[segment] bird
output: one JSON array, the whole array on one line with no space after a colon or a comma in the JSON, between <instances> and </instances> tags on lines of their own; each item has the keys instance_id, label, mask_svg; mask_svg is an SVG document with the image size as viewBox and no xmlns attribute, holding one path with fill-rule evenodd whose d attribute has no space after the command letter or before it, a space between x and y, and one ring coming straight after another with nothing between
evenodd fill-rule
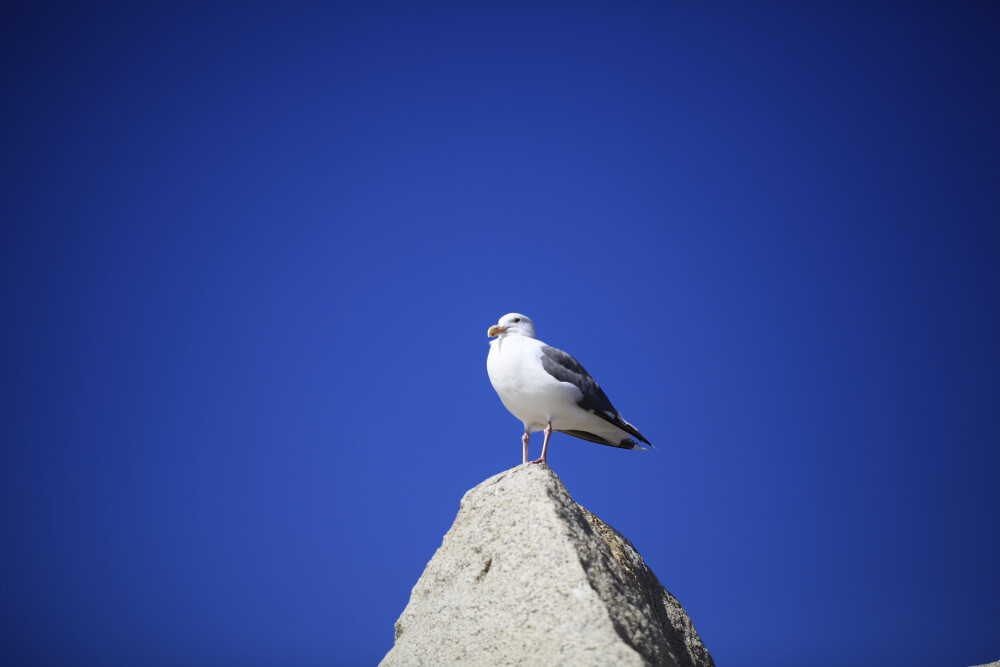
<instances>
[{"instance_id":1,"label":"bird","mask_svg":"<svg viewBox=\"0 0 1000 667\"><path fill-rule=\"evenodd\" d=\"M528 445L531 432L544 431L544 439L541 457L529 463L545 463L551 433L555 431L588 441L619 448L646 450L637 440L654 447L635 427L624 419L598 384L577 360L567 353L536 339L533 321L521 313L509 313L488 329L488 337L492 338L487 361L487 369L490 380L502 403L525 426L522 438L524 464L528 463Z\"/></svg>"}]
</instances>

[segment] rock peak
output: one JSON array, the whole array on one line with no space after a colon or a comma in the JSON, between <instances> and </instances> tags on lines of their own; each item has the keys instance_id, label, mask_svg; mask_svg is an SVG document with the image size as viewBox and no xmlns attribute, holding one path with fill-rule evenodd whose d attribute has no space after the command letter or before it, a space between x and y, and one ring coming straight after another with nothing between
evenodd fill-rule
<instances>
[{"instance_id":1,"label":"rock peak","mask_svg":"<svg viewBox=\"0 0 1000 667\"><path fill-rule=\"evenodd\" d=\"M486 480L465 494L455 521L412 591L410 600L395 625L395 644L381 664L387 667L442 664L655 665L686 667L714 667L714 663L683 607L660 583L628 540L575 502L559 478L545 465L521 465Z\"/></svg>"}]
</instances>

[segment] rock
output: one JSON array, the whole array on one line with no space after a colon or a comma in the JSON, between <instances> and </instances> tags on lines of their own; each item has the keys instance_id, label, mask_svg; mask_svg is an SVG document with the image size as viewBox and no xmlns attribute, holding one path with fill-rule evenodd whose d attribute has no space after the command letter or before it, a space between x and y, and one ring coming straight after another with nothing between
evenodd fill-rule
<instances>
[{"instance_id":1,"label":"rock","mask_svg":"<svg viewBox=\"0 0 1000 667\"><path fill-rule=\"evenodd\" d=\"M381 663L385 667L446 664L491 665L658 665L684 667L715 667L712 659L680 603L663 588L629 541L576 503L557 476L544 465L522 465L488 479L464 495L456 520L413 589L409 602L395 625L395 644Z\"/></svg>"}]
</instances>

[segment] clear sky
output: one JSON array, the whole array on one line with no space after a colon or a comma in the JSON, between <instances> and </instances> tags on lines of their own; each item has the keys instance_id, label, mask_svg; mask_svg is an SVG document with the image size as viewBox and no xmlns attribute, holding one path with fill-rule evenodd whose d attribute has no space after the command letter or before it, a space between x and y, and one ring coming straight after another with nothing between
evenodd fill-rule
<instances>
[{"instance_id":1,"label":"clear sky","mask_svg":"<svg viewBox=\"0 0 1000 667\"><path fill-rule=\"evenodd\" d=\"M510 310L531 315L541 339L576 356L659 452L626 452L555 434L548 459L578 501L631 539L666 587L682 601L720 666L965 666L1000 659L1000 14L994 3L520 3L358 3L6 3L0 13L2 409L0 424L0 663L28 665L372 665L392 646L394 622L470 487L520 462L520 425L501 405L486 376L487 328Z\"/></svg>"}]
</instances>

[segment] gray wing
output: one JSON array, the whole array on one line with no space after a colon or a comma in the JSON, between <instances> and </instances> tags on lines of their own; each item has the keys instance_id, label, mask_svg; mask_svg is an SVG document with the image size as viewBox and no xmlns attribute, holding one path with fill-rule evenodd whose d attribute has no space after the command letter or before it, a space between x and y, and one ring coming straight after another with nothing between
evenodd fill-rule
<instances>
[{"instance_id":1,"label":"gray wing","mask_svg":"<svg viewBox=\"0 0 1000 667\"><path fill-rule=\"evenodd\" d=\"M573 384L582 392L582 398L577 402L578 406L635 437L645 443L651 445L633 426L624 420L595 380L590 375L579 362L566 352L544 344L541 359L544 370L557 380ZM586 437L578 432L566 432L571 435L602 444L608 444L612 446L621 446L616 443L606 442L596 436Z\"/></svg>"}]
</instances>

